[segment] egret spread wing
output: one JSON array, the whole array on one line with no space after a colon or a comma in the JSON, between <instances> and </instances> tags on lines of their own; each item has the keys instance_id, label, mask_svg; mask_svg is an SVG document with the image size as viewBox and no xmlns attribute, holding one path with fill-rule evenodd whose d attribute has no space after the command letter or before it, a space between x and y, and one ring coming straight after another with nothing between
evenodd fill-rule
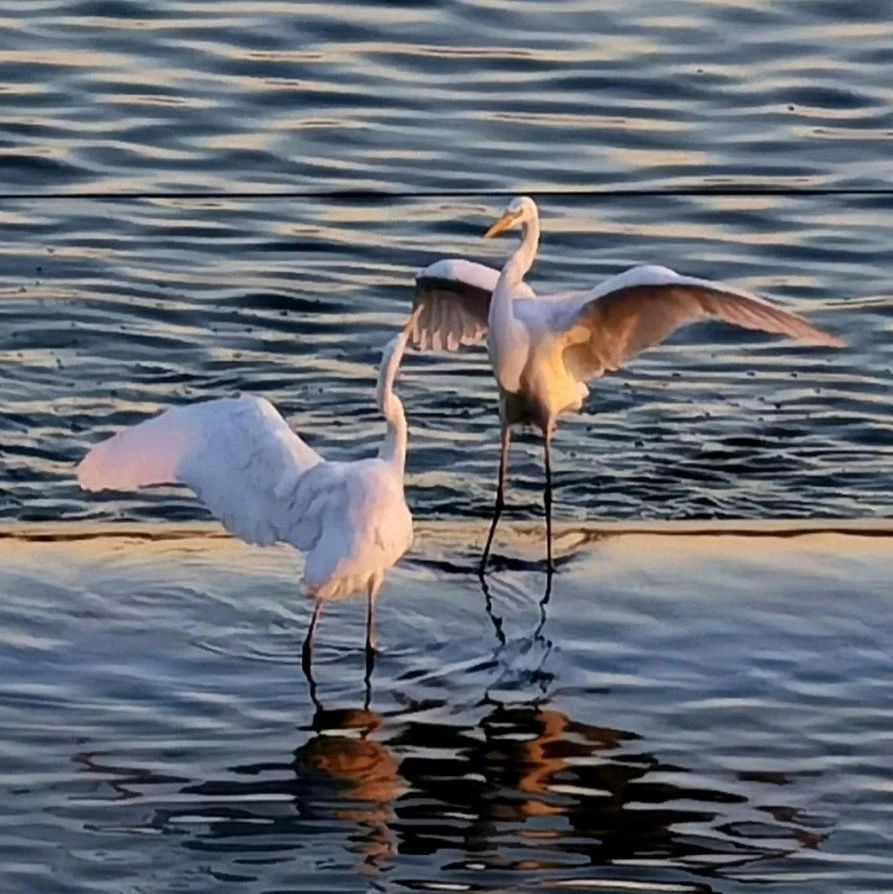
<instances>
[{"instance_id":1,"label":"egret spread wing","mask_svg":"<svg viewBox=\"0 0 893 894\"><path fill-rule=\"evenodd\" d=\"M281 539L290 540L289 533L296 520L291 497L300 476L323 459L294 433L273 406L261 397L216 400L172 408L160 415L120 432L92 449L78 467L78 480L85 490L126 490L154 484L181 483L190 487L227 529L249 542L267 545Z\"/></svg>"},{"instance_id":2,"label":"egret spread wing","mask_svg":"<svg viewBox=\"0 0 893 894\"><path fill-rule=\"evenodd\" d=\"M664 341L677 329L687 324L708 319L718 319L744 328L789 336L806 344L839 347L843 344L840 339L821 330L799 316L755 295L706 280L682 276L664 267L637 267L615 277L591 292L568 296L554 303L553 326L565 332L566 345L564 357L569 369L582 381L608 370L615 370L645 349Z\"/></svg>"},{"instance_id":3,"label":"egret spread wing","mask_svg":"<svg viewBox=\"0 0 893 894\"><path fill-rule=\"evenodd\" d=\"M462 345L471 345L481 343L486 336L491 295L499 276L499 271L484 265L461 259L443 259L428 266L417 275L414 308L421 308L409 332L412 345L425 349L455 351ZM527 298L533 297L533 291L523 282L515 297Z\"/></svg>"}]
</instances>

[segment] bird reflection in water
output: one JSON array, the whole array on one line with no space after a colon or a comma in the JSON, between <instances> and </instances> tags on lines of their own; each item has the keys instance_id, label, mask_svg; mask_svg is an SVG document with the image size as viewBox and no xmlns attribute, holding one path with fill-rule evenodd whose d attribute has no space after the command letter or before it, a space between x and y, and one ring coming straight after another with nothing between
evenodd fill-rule
<instances>
[{"instance_id":1,"label":"bird reflection in water","mask_svg":"<svg viewBox=\"0 0 893 894\"><path fill-rule=\"evenodd\" d=\"M388 717L367 709L317 710L310 734L286 761L243 763L212 779L189 780L85 754L77 757L82 770L95 779L90 800L106 798L123 810L155 832L175 832L173 839L214 864L215 870L244 869L262 854L264 864L293 864L300 849L303 878L326 873L329 864L312 856L336 842L356 859L351 870L367 876L388 871L388 884L416 888L427 878L471 888L506 888L535 883L608 887L609 879L648 890L650 884L686 882L688 891L726 890L726 880L747 877L760 863L798 854L798 867L805 868L808 851L821 847L831 823L781 801L780 792L791 787L795 800L799 774L776 772L759 780L752 769L719 785L650 754L636 733L576 721L545 698L528 703L486 701L477 716L460 718L445 705ZM332 872L345 868L336 860Z\"/></svg>"},{"instance_id":2,"label":"bird reflection in water","mask_svg":"<svg viewBox=\"0 0 893 894\"><path fill-rule=\"evenodd\" d=\"M383 726L382 716L366 708L327 711L321 708L316 711L313 721L314 734L296 750L293 767L297 777L296 806L305 818L318 817L356 824L356 833L350 836L351 846L363 855L357 869L375 874L393 859L397 851L396 841L389 824L393 817L393 803L404 788L398 770L399 762L391 750L371 736Z\"/></svg>"},{"instance_id":3,"label":"bird reflection in water","mask_svg":"<svg viewBox=\"0 0 893 894\"><path fill-rule=\"evenodd\" d=\"M480 574L478 579L484 598L485 610L493 627L499 650L503 649L508 645L504 627L504 618L496 612L492 594L486 575ZM547 620L547 609L551 599L554 570L552 565L547 564L546 569L544 594L538 602L539 614L539 620L536 628L530 637L531 641L545 641L544 630Z\"/></svg>"},{"instance_id":4,"label":"bird reflection in water","mask_svg":"<svg viewBox=\"0 0 893 894\"><path fill-rule=\"evenodd\" d=\"M302 665L314 711L311 737L295 751L293 766L296 777L296 805L303 816L309 818L318 816L356 824L359 833L351 837L352 844L363 854L359 870L377 872L396 854L396 845L388 824L393 815L393 802L403 788L398 771L399 762L392 752L372 735L383 727L383 717L370 709L375 653L369 631L374 620L370 609L367 618L363 708L326 710L319 699L317 682L312 669L313 622L308 629L302 652Z\"/></svg>"},{"instance_id":5,"label":"bird reflection in water","mask_svg":"<svg viewBox=\"0 0 893 894\"><path fill-rule=\"evenodd\" d=\"M264 863L291 864L302 850L301 870L313 875L347 868L317 855L337 849L348 854L349 870L367 878L387 872L388 884L416 888L432 878L466 888L511 889L520 884L555 884L609 887L609 881L639 886L686 882L691 890L723 890L726 880L743 877L763 861L777 861L797 852L802 867L805 852L820 847L828 832L824 822L778 797L784 787L796 793L797 773L760 775L758 766L720 783L659 758L636 733L574 719L569 704L552 691L552 679L539 660L532 670L495 680L477 703L415 702L385 716L372 709L372 664L367 669L363 708L324 709L312 673L308 677L314 711L301 743L284 759L233 765L216 778L193 781L82 759L83 770L112 785L108 797L140 809L144 796L153 806L152 829L178 831L184 845L213 858L224 871L262 853ZM543 646L534 657L551 654L544 627L550 589L547 585L535 634L499 642L500 663L508 666L535 641Z\"/></svg>"},{"instance_id":6,"label":"bird reflection in water","mask_svg":"<svg viewBox=\"0 0 893 894\"><path fill-rule=\"evenodd\" d=\"M521 872L548 873L548 878L604 879L602 873L642 882L642 866L649 865L648 879L664 870L677 879L680 868L701 879L763 859L783 857L804 847L815 847L821 839L793 812L783 824L732 785L729 790L685 781L690 771L665 763L638 745L639 737L631 732L576 721L544 700L530 703L491 703L475 727L460 728L427 724L411 725L388 744L405 755L399 769L412 795L404 801L398 800L392 827L399 837L401 854L429 855L441 850L464 855L444 867L479 879L508 884ZM439 745L439 755L430 757L425 750ZM753 817L748 823L728 820L746 815Z\"/></svg>"}]
</instances>

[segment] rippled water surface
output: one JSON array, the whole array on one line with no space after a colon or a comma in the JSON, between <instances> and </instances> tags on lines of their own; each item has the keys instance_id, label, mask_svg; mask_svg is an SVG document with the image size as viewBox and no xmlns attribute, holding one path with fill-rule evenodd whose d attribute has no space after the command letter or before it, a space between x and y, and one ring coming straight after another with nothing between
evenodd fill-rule
<instances>
[{"instance_id":1,"label":"rippled water surface","mask_svg":"<svg viewBox=\"0 0 893 894\"><path fill-rule=\"evenodd\" d=\"M308 186L509 187L726 178L856 184L888 183L893 161L886 145L893 127L889 66L893 58L893 28L886 3L666 0L620 4L596 0L357 3L308 3L289 0L6 0L1 6L0 74L6 179L18 187L55 185L128 188L302 185Z\"/></svg>"},{"instance_id":2,"label":"rippled water surface","mask_svg":"<svg viewBox=\"0 0 893 894\"><path fill-rule=\"evenodd\" d=\"M890 619L891 531L734 536L602 532L597 538L565 530L561 543L576 542L548 590L529 535L512 541L525 562L497 573L483 593L461 541L468 529L444 524L421 527L417 554L392 574L379 610L380 651L367 688L363 685L363 601L335 604L322 614L310 681L302 673L299 654L310 605L297 595L294 553L246 548L212 530L119 525L117 534L67 526L42 536L24 527L5 546L0 662L6 785L0 853L13 890L554 890L703 892L885 890L893 872L890 743L893 732L893 623Z\"/></svg>"},{"instance_id":3,"label":"rippled water surface","mask_svg":"<svg viewBox=\"0 0 893 894\"><path fill-rule=\"evenodd\" d=\"M893 20L885 3L789 2L297 3L284 0L0 0L0 637L0 748L5 756L0 843L2 891L328 890L889 891L891 886L891 537L893 463L891 246L893 201L889 195L590 196L583 189L723 186L889 187L893 173ZM332 459L374 452L382 433L372 391L379 350L407 312L415 270L446 254L501 264L513 243L479 238L506 201L490 191L529 192L539 198L545 235L531 282L539 290L589 285L634 263L656 262L769 294L847 340L844 351L806 348L713 325L691 328L595 386L583 413L561 423L554 453L560 565L548 592L540 560L542 470L538 440L521 436L514 447L509 511L487 592L471 573L493 496L498 436L494 386L483 351L407 357L398 386L412 426L406 492L420 531L413 552L391 576L381 601L381 652L365 687L359 602L324 612L312 681L297 660L309 613L293 551L248 549L223 536L186 492L84 496L74 482L73 465L100 437L174 403L244 393L267 395L308 442ZM401 191L389 199L356 190Z\"/></svg>"}]
</instances>

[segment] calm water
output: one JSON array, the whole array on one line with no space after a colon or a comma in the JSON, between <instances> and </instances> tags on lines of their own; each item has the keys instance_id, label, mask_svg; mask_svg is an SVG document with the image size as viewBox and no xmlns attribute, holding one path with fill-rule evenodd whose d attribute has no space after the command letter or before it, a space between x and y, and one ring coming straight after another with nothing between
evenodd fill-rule
<instances>
[{"instance_id":1,"label":"calm water","mask_svg":"<svg viewBox=\"0 0 893 894\"><path fill-rule=\"evenodd\" d=\"M363 690L361 605L341 605L322 620L315 705L296 658L308 616L293 552L245 549L207 527L173 536L207 515L183 492L87 497L73 484L73 465L99 437L175 402L244 393L266 394L309 442L332 459L374 450L382 432L371 394L379 350L407 309L413 272L442 255L501 263L511 244L479 239L506 200L483 195L460 198L0 199L0 517L1 521L0 748L7 756L0 842L5 891L600 889L666 891L890 890L890 593L893 460L891 247L893 200L889 196L633 198L540 195L545 238L531 281L538 288L585 286L634 263L655 262L770 293L848 340L845 352L806 349L710 325L692 329L595 387L584 415L562 423L554 457L563 559L544 615L538 527L542 475L537 441L520 439L514 452L510 517L537 522L521 540L501 534L489 602L470 571L493 495L497 437L493 384L482 353L408 357L400 383L413 431L406 486L421 531L413 554L391 578L382 607L382 651L367 694ZM893 175L893 27L886 4L766 2L331 4L255 1L0 0L0 193L355 189L540 191L742 183L806 186L888 186ZM575 533L593 522L699 520L708 533L722 520L819 519L829 529L856 517L877 536L600 539Z\"/></svg>"}]
</instances>

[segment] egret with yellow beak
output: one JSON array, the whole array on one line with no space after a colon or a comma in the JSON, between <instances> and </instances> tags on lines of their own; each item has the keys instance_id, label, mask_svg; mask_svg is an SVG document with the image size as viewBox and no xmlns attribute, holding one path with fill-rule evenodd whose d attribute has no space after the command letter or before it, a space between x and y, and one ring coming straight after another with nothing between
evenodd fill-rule
<instances>
[{"instance_id":1,"label":"egret with yellow beak","mask_svg":"<svg viewBox=\"0 0 893 894\"><path fill-rule=\"evenodd\" d=\"M680 275L663 266L637 266L611 278L592 290L536 296L524 280L536 256L540 233L538 209L531 197L516 197L484 235L489 239L520 227L521 243L500 271L458 258L438 261L417 274L414 304L416 318L409 328L411 342L421 348L453 350L485 340L498 387L501 430L501 453L494 511L480 566L483 575L504 502L512 427L528 423L543 434L545 474L544 500L548 567L552 567L551 515L552 511L551 441L559 415L581 409L589 391L588 382L620 367L647 348L661 343L682 326L711 318L744 328L788 336L810 346L841 347L842 341L799 316L755 295L713 281Z\"/></svg>"}]
</instances>

